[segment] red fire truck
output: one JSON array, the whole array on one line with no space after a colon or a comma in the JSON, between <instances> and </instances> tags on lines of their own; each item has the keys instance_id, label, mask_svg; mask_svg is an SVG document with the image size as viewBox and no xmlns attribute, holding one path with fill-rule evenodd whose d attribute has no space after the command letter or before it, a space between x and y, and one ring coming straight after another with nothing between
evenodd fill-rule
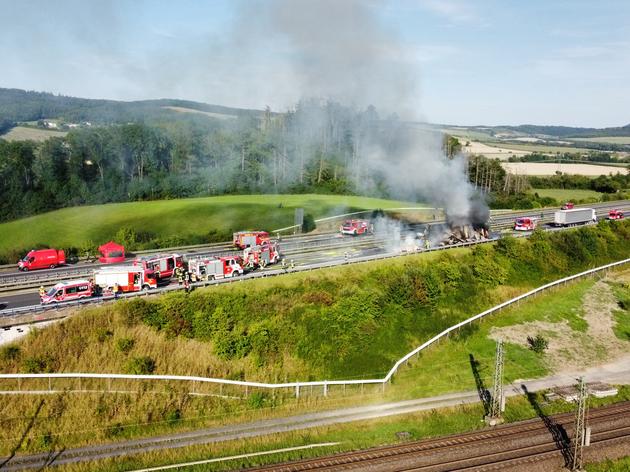
<instances>
[{"instance_id":1,"label":"red fire truck","mask_svg":"<svg viewBox=\"0 0 630 472\"><path fill-rule=\"evenodd\" d=\"M25 257L18 262L18 269L25 272L29 270L50 268L51 269L66 263L65 254L63 250L51 249L42 249L38 250L32 250L27 253Z\"/></svg>"},{"instance_id":2,"label":"red fire truck","mask_svg":"<svg viewBox=\"0 0 630 472\"><path fill-rule=\"evenodd\" d=\"M240 249L244 249L248 247L259 245L264 241L269 241L269 236L268 232L262 231L241 231L233 233L233 245Z\"/></svg>"},{"instance_id":3,"label":"red fire truck","mask_svg":"<svg viewBox=\"0 0 630 472\"><path fill-rule=\"evenodd\" d=\"M280 259L280 255L277 244L276 242L266 241L259 245L246 248L243 253L243 267L253 269L259 267L264 267L269 264L276 264Z\"/></svg>"},{"instance_id":4,"label":"red fire truck","mask_svg":"<svg viewBox=\"0 0 630 472\"><path fill-rule=\"evenodd\" d=\"M121 292L134 292L151 289L157 287L157 280L153 272L137 266L119 266L117 267L104 267L94 271L94 284L100 292L107 294L111 294L116 283Z\"/></svg>"},{"instance_id":5,"label":"red fire truck","mask_svg":"<svg viewBox=\"0 0 630 472\"><path fill-rule=\"evenodd\" d=\"M354 235L359 235L373 232L373 228L371 224L366 220L362 220L354 219L344 221L340 228L340 232L343 234Z\"/></svg>"},{"instance_id":6,"label":"red fire truck","mask_svg":"<svg viewBox=\"0 0 630 472\"><path fill-rule=\"evenodd\" d=\"M178 254L161 254L159 255L155 255L138 258L133 262L134 266L139 266L149 271L153 271L157 279L166 279L172 277L177 267L183 267L183 257Z\"/></svg>"},{"instance_id":7,"label":"red fire truck","mask_svg":"<svg viewBox=\"0 0 630 472\"><path fill-rule=\"evenodd\" d=\"M234 277L242 275L244 271L239 258L235 256L226 256L228 257L210 258L196 258L188 260L188 270L191 275L192 282L203 280L211 280Z\"/></svg>"},{"instance_id":8,"label":"red fire truck","mask_svg":"<svg viewBox=\"0 0 630 472\"><path fill-rule=\"evenodd\" d=\"M48 304L81 299L90 297L94 294L93 285L89 280L75 280L74 281L62 282L55 285L50 290L40 297L41 303L44 304Z\"/></svg>"},{"instance_id":9,"label":"red fire truck","mask_svg":"<svg viewBox=\"0 0 630 472\"><path fill-rule=\"evenodd\" d=\"M625 216L623 211L616 209L614 209L609 211L608 218L610 220L617 220L624 219Z\"/></svg>"},{"instance_id":10,"label":"red fire truck","mask_svg":"<svg viewBox=\"0 0 630 472\"><path fill-rule=\"evenodd\" d=\"M537 223L537 219L528 217L522 218L516 218L514 225L514 231L531 231L535 229Z\"/></svg>"}]
</instances>

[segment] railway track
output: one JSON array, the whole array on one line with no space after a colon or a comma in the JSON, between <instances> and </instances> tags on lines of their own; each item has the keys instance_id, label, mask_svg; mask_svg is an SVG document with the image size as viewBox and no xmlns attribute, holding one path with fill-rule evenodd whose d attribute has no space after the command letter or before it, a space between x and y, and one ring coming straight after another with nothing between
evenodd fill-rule
<instances>
[{"instance_id":1,"label":"railway track","mask_svg":"<svg viewBox=\"0 0 630 472\"><path fill-rule=\"evenodd\" d=\"M411 470L430 472L453 470L501 470L518 463L531 463L562 455L562 450L549 431L550 427L562 428L568 438L572 437L573 413L565 413L542 419L538 418L462 434L338 454L288 463L272 465L251 470L262 471L294 472L314 470L372 470L376 471ZM288 430L292 424L288 422L277 428L262 423L258 428L251 427L243 429L230 427L181 433L64 450L55 455L54 465L87 462L149 452L158 449L185 447L252 436L260 432L267 434ZM592 428L592 444L603 444L607 441L630 440L630 401L590 410L589 423ZM42 453L12 457L1 469L8 471L28 470L45 467L52 454ZM0 457L0 464L7 460ZM566 450L571 445L567 441Z\"/></svg>"},{"instance_id":2,"label":"railway track","mask_svg":"<svg viewBox=\"0 0 630 472\"><path fill-rule=\"evenodd\" d=\"M345 470L395 471L416 471L433 472L452 471L511 470L516 467L560 457L565 462L571 452L574 414L567 413L497 427L492 429L433 439L350 452L251 469L251 471L298 472L314 470L320 471ZM592 428L591 447L617 441L630 441L630 401L590 411L589 424Z\"/></svg>"}]
</instances>

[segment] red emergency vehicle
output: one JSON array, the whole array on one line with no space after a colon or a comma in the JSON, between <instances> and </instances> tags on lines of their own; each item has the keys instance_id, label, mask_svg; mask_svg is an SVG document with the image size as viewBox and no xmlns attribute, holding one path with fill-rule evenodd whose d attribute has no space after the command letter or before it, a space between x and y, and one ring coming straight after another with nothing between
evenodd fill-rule
<instances>
[{"instance_id":1,"label":"red emergency vehicle","mask_svg":"<svg viewBox=\"0 0 630 472\"><path fill-rule=\"evenodd\" d=\"M18 262L18 269L24 271L49 268L51 269L66 263L65 254L63 250L51 249L43 249L39 250L30 250L25 257Z\"/></svg>"},{"instance_id":2,"label":"red emergency vehicle","mask_svg":"<svg viewBox=\"0 0 630 472\"><path fill-rule=\"evenodd\" d=\"M166 279L172 277L177 267L183 267L183 257L178 254L162 254L158 255L154 255L135 259L133 265L141 267L149 271L153 271L157 279Z\"/></svg>"},{"instance_id":3,"label":"red emergency vehicle","mask_svg":"<svg viewBox=\"0 0 630 472\"><path fill-rule=\"evenodd\" d=\"M104 267L94 271L94 284L101 293L108 294L113 293L113 289L117 285L120 292L133 292L155 288L157 287L157 280L153 272L137 266L120 266L116 267Z\"/></svg>"},{"instance_id":4,"label":"red emergency vehicle","mask_svg":"<svg viewBox=\"0 0 630 472\"><path fill-rule=\"evenodd\" d=\"M243 267L254 269L258 267L264 267L269 264L274 264L278 262L280 258L277 242L266 241L259 245L246 248L243 253Z\"/></svg>"},{"instance_id":5,"label":"red emergency vehicle","mask_svg":"<svg viewBox=\"0 0 630 472\"><path fill-rule=\"evenodd\" d=\"M212 280L233 277L243 275L244 270L241 264L240 258L233 256L213 258L197 258L188 260L188 270L191 275L192 282L203 280Z\"/></svg>"},{"instance_id":6,"label":"red emergency vehicle","mask_svg":"<svg viewBox=\"0 0 630 472\"><path fill-rule=\"evenodd\" d=\"M609 211L608 218L610 220L617 220L624 219L625 215L624 214L621 210L615 209Z\"/></svg>"},{"instance_id":7,"label":"red emergency vehicle","mask_svg":"<svg viewBox=\"0 0 630 472\"><path fill-rule=\"evenodd\" d=\"M269 241L269 236L268 232L262 231L241 231L233 233L233 245L240 249L244 249L248 247L259 245L264 241Z\"/></svg>"},{"instance_id":8,"label":"red emergency vehicle","mask_svg":"<svg viewBox=\"0 0 630 472\"><path fill-rule=\"evenodd\" d=\"M531 231L535 229L537 223L537 219L528 217L522 218L516 218L514 225L514 231Z\"/></svg>"},{"instance_id":9,"label":"red emergency vehicle","mask_svg":"<svg viewBox=\"0 0 630 472\"><path fill-rule=\"evenodd\" d=\"M75 280L74 281L62 282L55 285L46 293L40 298L42 304L47 304L80 299L90 297L94 294L93 285L89 280Z\"/></svg>"},{"instance_id":10,"label":"red emergency vehicle","mask_svg":"<svg viewBox=\"0 0 630 472\"><path fill-rule=\"evenodd\" d=\"M366 220L362 220L354 219L344 221L340 228L341 234L356 235L354 236L373 232L372 225Z\"/></svg>"},{"instance_id":11,"label":"red emergency vehicle","mask_svg":"<svg viewBox=\"0 0 630 472\"><path fill-rule=\"evenodd\" d=\"M566 202L561 208L562 210L566 210L573 209L574 207L574 203L570 202Z\"/></svg>"}]
</instances>

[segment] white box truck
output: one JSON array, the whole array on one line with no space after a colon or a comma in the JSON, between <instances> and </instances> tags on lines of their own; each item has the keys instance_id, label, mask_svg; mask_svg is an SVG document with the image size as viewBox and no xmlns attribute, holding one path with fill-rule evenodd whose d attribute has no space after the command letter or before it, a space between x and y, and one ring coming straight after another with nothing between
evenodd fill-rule
<instances>
[{"instance_id":1,"label":"white box truck","mask_svg":"<svg viewBox=\"0 0 630 472\"><path fill-rule=\"evenodd\" d=\"M554 226L568 226L585 224L597 221L595 210L590 208L574 208L576 209L560 210L555 212L554 217Z\"/></svg>"}]
</instances>

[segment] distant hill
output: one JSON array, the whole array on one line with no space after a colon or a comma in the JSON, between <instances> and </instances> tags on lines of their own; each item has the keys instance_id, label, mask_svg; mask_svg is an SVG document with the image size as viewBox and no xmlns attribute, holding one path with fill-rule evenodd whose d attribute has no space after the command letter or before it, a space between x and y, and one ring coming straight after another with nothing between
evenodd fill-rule
<instances>
[{"instance_id":1,"label":"distant hill","mask_svg":"<svg viewBox=\"0 0 630 472\"><path fill-rule=\"evenodd\" d=\"M561 138L575 138L598 137L630 136L630 124L621 127L599 128L582 128L576 127L554 126L526 125L492 127L493 129L504 130L508 130L529 135L538 135L553 136Z\"/></svg>"},{"instance_id":2,"label":"distant hill","mask_svg":"<svg viewBox=\"0 0 630 472\"><path fill-rule=\"evenodd\" d=\"M0 123L31 121L46 119L60 118L67 122L80 122L87 121L100 124L125 122L164 117L169 118L175 118L185 110L201 112L210 118L214 115L224 115L229 117L250 116L259 116L262 111L227 107L184 100L168 99L133 101L128 102L109 100L78 98L42 92L28 91L17 89L0 88Z\"/></svg>"}]
</instances>

